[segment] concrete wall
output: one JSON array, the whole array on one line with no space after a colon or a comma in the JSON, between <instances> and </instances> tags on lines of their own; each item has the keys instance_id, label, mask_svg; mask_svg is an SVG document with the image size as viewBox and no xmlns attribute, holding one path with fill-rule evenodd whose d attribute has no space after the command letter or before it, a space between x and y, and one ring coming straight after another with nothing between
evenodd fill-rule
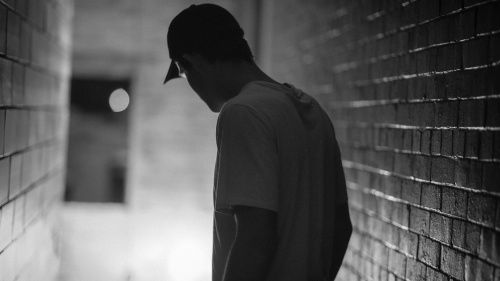
<instances>
[{"instance_id":1,"label":"concrete wall","mask_svg":"<svg viewBox=\"0 0 500 281\"><path fill-rule=\"evenodd\" d=\"M391 1L315 1L283 0L274 2L272 53L272 71L279 80L293 83L317 97L331 115L341 147L348 184L349 199L354 231L338 280L500 280L500 110L500 23L498 19L500 1L463 0L457 1L435 0Z\"/></svg>"},{"instance_id":2,"label":"concrete wall","mask_svg":"<svg viewBox=\"0 0 500 281\"><path fill-rule=\"evenodd\" d=\"M59 235L55 225L64 188L66 136L67 132L67 84L69 73L69 60L72 7L71 1L0 1L0 280L56 280L59 264Z\"/></svg>"}]
</instances>

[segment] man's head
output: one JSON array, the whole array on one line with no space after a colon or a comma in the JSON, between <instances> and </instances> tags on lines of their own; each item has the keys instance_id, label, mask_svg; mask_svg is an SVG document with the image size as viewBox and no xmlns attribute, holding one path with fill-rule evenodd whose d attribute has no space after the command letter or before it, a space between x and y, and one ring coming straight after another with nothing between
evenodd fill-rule
<instances>
[{"instance_id":1,"label":"man's head","mask_svg":"<svg viewBox=\"0 0 500 281\"><path fill-rule=\"evenodd\" d=\"M193 67L185 55L199 55L209 62L214 63L217 61L228 61L238 59L253 62L253 56L248 44L244 38L244 32L234 17L228 11L221 7L213 4L202 4L200 5L193 5L183 11L173 19L169 27L167 36L167 40L170 56L172 60L169 70L164 82L165 83L172 79L180 77L182 71L188 72Z\"/></svg>"}]
</instances>

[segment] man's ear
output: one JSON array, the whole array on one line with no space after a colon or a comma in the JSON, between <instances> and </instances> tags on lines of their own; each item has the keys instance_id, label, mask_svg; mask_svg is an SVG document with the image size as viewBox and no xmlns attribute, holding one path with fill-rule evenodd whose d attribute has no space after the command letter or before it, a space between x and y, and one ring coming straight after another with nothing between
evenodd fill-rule
<instances>
[{"instance_id":1,"label":"man's ear","mask_svg":"<svg viewBox=\"0 0 500 281\"><path fill-rule=\"evenodd\" d=\"M191 53L193 54L184 54L182 55L184 59L186 59L192 66L195 70L200 71L204 68L205 59L200 55L195 53Z\"/></svg>"}]
</instances>

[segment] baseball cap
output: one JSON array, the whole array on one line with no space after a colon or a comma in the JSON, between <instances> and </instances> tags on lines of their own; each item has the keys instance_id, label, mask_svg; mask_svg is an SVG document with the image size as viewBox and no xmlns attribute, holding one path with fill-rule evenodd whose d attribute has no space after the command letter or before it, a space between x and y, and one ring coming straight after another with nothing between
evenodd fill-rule
<instances>
[{"instance_id":1,"label":"baseball cap","mask_svg":"<svg viewBox=\"0 0 500 281\"><path fill-rule=\"evenodd\" d=\"M183 54L199 51L209 50L226 41L243 38L244 32L236 20L226 9L214 4L202 4L198 5L192 5L177 15L172 21L169 27L167 35L167 43L170 57L172 61L163 84L172 79L180 77L179 71L175 61L182 57Z\"/></svg>"}]
</instances>

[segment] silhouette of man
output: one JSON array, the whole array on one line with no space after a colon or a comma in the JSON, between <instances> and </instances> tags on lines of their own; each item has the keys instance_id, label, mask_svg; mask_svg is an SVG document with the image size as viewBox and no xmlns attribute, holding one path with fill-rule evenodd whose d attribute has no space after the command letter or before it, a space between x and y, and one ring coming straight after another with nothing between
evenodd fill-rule
<instances>
[{"instance_id":1,"label":"silhouette of man","mask_svg":"<svg viewBox=\"0 0 500 281\"><path fill-rule=\"evenodd\" d=\"M167 38L169 53L172 60L165 82L178 77L186 77L191 87L213 112L220 112L217 125L216 137L218 150L215 170L214 193L213 281L278 280L333 280L341 265L352 230L348 208L345 180L338 146L332 124L326 113L313 98L290 84L282 84L272 79L255 64L252 53L244 37L244 33L233 16L224 8L211 4L191 5L174 18L169 27Z\"/></svg>"}]
</instances>

